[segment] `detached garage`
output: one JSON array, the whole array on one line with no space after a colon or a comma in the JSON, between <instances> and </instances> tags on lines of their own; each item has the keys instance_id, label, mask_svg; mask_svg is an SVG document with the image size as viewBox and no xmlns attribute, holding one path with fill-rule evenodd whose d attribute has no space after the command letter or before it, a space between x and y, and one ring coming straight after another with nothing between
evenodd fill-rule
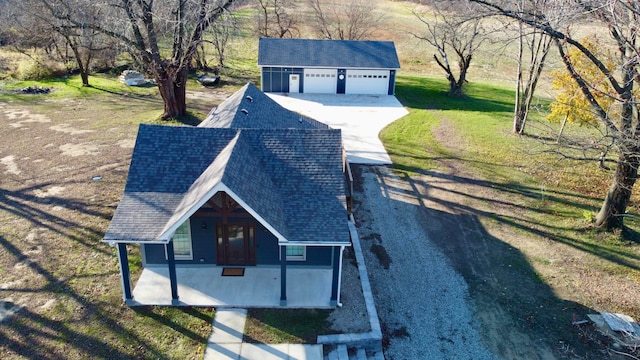
<instances>
[{"instance_id":1,"label":"detached garage","mask_svg":"<svg viewBox=\"0 0 640 360\"><path fill-rule=\"evenodd\" d=\"M394 43L390 41L321 40L307 39L288 39L260 38L259 45L258 64L261 69L261 86L263 92L296 93L367 94L394 95L396 71L401 69Z\"/></svg>"}]
</instances>

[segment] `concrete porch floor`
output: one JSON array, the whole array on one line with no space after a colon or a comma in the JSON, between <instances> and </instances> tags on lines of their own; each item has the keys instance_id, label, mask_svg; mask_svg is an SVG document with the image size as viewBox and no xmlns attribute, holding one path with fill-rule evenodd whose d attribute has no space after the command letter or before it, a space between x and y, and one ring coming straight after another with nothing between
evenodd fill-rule
<instances>
[{"instance_id":1,"label":"concrete porch floor","mask_svg":"<svg viewBox=\"0 0 640 360\"><path fill-rule=\"evenodd\" d=\"M244 276L221 276L223 267L209 266L176 267L178 286L179 306L201 306L247 308L280 308L280 267L246 267ZM332 269L315 269L287 268L287 305L283 308L333 308L330 304ZM133 291L133 301L130 306L149 305L172 305L169 275L167 266L157 266L144 269Z\"/></svg>"}]
</instances>

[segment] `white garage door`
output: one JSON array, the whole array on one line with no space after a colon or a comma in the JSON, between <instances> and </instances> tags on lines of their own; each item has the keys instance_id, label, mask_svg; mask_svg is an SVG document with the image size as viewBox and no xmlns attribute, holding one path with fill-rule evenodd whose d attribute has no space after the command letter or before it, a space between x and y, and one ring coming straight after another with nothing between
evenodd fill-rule
<instances>
[{"instance_id":1,"label":"white garage door","mask_svg":"<svg viewBox=\"0 0 640 360\"><path fill-rule=\"evenodd\" d=\"M390 72L387 70L347 70L346 88L345 92L348 94L388 94L388 89L390 77Z\"/></svg>"},{"instance_id":2,"label":"white garage door","mask_svg":"<svg viewBox=\"0 0 640 360\"><path fill-rule=\"evenodd\" d=\"M303 93L328 93L335 94L337 91L337 69L304 69L304 76Z\"/></svg>"}]
</instances>

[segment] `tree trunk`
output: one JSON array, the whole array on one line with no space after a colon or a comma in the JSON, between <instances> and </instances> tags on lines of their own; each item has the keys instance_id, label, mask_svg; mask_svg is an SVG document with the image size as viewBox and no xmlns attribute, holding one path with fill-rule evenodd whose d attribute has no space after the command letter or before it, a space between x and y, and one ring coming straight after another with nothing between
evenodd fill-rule
<instances>
[{"instance_id":1,"label":"tree trunk","mask_svg":"<svg viewBox=\"0 0 640 360\"><path fill-rule=\"evenodd\" d=\"M80 69L80 74L82 82L82 86L88 87L89 85L90 87L89 80L89 76L88 71L84 70L85 69Z\"/></svg>"},{"instance_id":2,"label":"tree trunk","mask_svg":"<svg viewBox=\"0 0 640 360\"><path fill-rule=\"evenodd\" d=\"M522 112L522 105L521 98L523 78L522 74L523 72L522 68L523 48L523 26L522 22L519 22L519 40L518 45L517 70L516 85L515 104L513 125L512 132L515 134L521 134L524 130L524 118Z\"/></svg>"},{"instance_id":3,"label":"tree trunk","mask_svg":"<svg viewBox=\"0 0 640 360\"><path fill-rule=\"evenodd\" d=\"M165 119L184 116L186 115L186 84L188 68L184 67L175 71L171 68L160 73L156 80L158 85L159 91L164 103L164 112L161 118Z\"/></svg>"},{"instance_id":4,"label":"tree trunk","mask_svg":"<svg viewBox=\"0 0 640 360\"><path fill-rule=\"evenodd\" d=\"M616 167L615 174L611 185L603 202L601 209L597 215L595 221L595 226L601 228L609 230L616 228L622 228L624 216L630 199L633 187L637 178L639 161L636 156L621 154L619 161Z\"/></svg>"},{"instance_id":5,"label":"tree trunk","mask_svg":"<svg viewBox=\"0 0 640 360\"><path fill-rule=\"evenodd\" d=\"M457 81L450 69L442 65L440 65L447 73L447 79L449 83L449 96L455 98L460 98L464 97L464 86L467 81L466 77L472 58L471 54L460 58L459 67L460 72Z\"/></svg>"},{"instance_id":6,"label":"tree trunk","mask_svg":"<svg viewBox=\"0 0 640 360\"><path fill-rule=\"evenodd\" d=\"M524 109L523 110L524 105L518 100L516 107L516 111L514 112L514 116L512 132L515 134L520 134L520 135L524 133L525 126L525 122L527 115Z\"/></svg>"},{"instance_id":7,"label":"tree trunk","mask_svg":"<svg viewBox=\"0 0 640 360\"><path fill-rule=\"evenodd\" d=\"M556 143L560 143L561 137L562 139L563 132L567 123L569 114L567 113L564 118L562 122L556 142Z\"/></svg>"},{"instance_id":8,"label":"tree trunk","mask_svg":"<svg viewBox=\"0 0 640 360\"><path fill-rule=\"evenodd\" d=\"M90 53L87 57L86 61L83 61L82 54L80 50L80 46L75 40L70 37L65 35L65 39L67 40L67 45L71 48L77 63L79 70L82 82L82 86L86 87L90 86L89 81L89 70L91 59Z\"/></svg>"},{"instance_id":9,"label":"tree trunk","mask_svg":"<svg viewBox=\"0 0 640 360\"><path fill-rule=\"evenodd\" d=\"M449 96L455 98L461 98L464 96L464 92L463 88L462 83L456 82L455 79L450 79L449 82Z\"/></svg>"}]
</instances>

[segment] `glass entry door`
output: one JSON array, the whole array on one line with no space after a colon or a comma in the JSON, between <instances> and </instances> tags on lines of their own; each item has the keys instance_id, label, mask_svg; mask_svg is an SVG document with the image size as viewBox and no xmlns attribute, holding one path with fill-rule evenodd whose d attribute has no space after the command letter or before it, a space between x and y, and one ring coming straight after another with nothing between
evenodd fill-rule
<instances>
[{"instance_id":1,"label":"glass entry door","mask_svg":"<svg viewBox=\"0 0 640 360\"><path fill-rule=\"evenodd\" d=\"M220 223L216 225L217 243L217 265L255 265L256 261L255 256L255 225L246 223L234 223L224 224Z\"/></svg>"}]
</instances>

